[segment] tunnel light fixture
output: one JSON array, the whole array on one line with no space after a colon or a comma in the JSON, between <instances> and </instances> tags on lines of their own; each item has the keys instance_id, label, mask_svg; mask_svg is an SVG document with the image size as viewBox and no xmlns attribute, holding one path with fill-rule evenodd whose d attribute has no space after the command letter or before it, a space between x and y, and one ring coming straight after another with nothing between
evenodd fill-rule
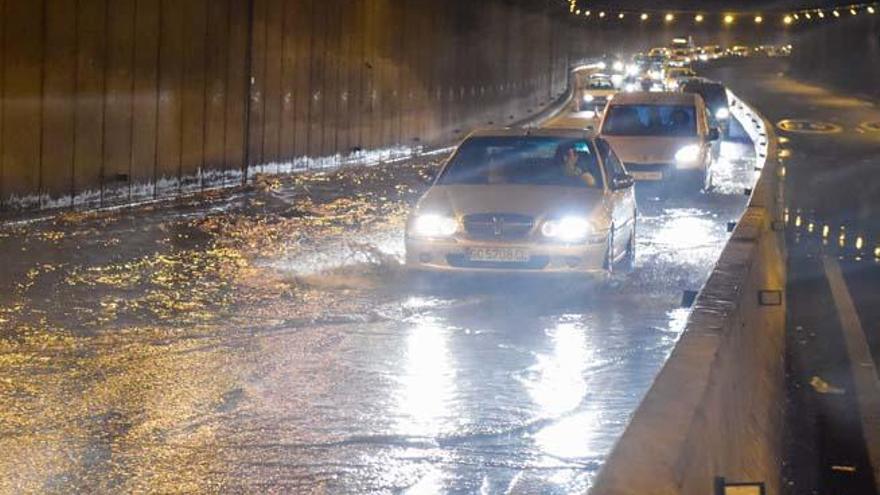
<instances>
[{"instance_id":1,"label":"tunnel light fixture","mask_svg":"<svg viewBox=\"0 0 880 495\"><path fill-rule=\"evenodd\" d=\"M581 14L581 10L579 9L575 11L576 16L577 15L580 15Z\"/></svg>"},{"instance_id":2,"label":"tunnel light fixture","mask_svg":"<svg viewBox=\"0 0 880 495\"><path fill-rule=\"evenodd\" d=\"M855 8L851 8L850 11L851 15L855 16L858 13L856 9Z\"/></svg>"},{"instance_id":3,"label":"tunnel light fixture","mask_svg":"<svg viewBox=\"0 0 880 495\"><path fill-rule=\"evenodd\" d=\"M856 239L855 243L855 247L857 250L861 250L864 246L864 239L862 236L858 236Z\"/></svg>"},{"instance_id":4,"label":"tunnel light fixture","mask_svg":"<svg viewBox=\"0 0 880 495\"><path fill-rule=\"evenodd\" d=\"M730 14L726 14L728 15L725 15L723 20L726 25L732 25L735 20L734 16Z\"/></svg>"},{"instance_id":5,"label":"tunnel light fixture","mask_svg":"<svg viewBox=\"0 0 880 495\"><path fill-rule=\"evenodd\" d=\"M599 17L601 18L604 18L606 15L607 14L603 11L599 13Z\"/></svg>"},{"instance_id":6,"label":"tunnel light fixture","mask_svg":"<svg viewBox=\"0 0 880 495\"><path fill-rule=\"evenodd\" d=\"M757 24L761 24L763 21L763 17L760 15L758 15L754 17L754 22Z\"/></svg>"},{"instance_id":7,"label":"tunnel light fixture","mask_svg":"<svg viewBox=\"0 0 880 495\"><path fill-rule=\"evenodd\" d=\"M837 10L833 10L832 12L833 16L839 18L840 16L840 12Z\"/></svg>"},{"instance_id":8,"label":"tunnel light fixture","mask_svg":"<svg viewBox=\"0 0 880 495\"><path fill-rule=\"evenodd\" d=\"M695 22L699 23L703 22L704 18L705 17L701 14L697 14L694 18Z\"/></svg>"},{"instance_id":9,"label":"tunnel light fixture","mask_svg":"<svg viewBox=\"0 0 880 495\"><path fill-rule=\"evenodd\" d=\"M588 10L585 13L586 18L591 16L591 12L592 11Z\"/></svg>"},{"instance_id":10,"label":"tunnel light fixture","mask_svg":"<svg viewBox=\"0 0 880 495\"><path fill-rule=\"evenodd\" d=\"M867 9L866 9L869 14L875 14L876 10L875 9L873 6L868 6Z\"/></svg>"},{"instance_id":11,"label":"tunnel light fixture","mask_svg":"<svg viewBox=\"0 0 880 495\"><path fill-rule=\"evenodd\" d=\"M625 18L625 14L621 12L622 13L619 13L618 17L619 19L623 19Z\"/></svg>"},{"instance_id":12,"label":"tunnel light fixture","mask_svg":"<svg viewBox=\"0 0 880 495\"><path fill-rule=\"evenodd\" d=\"M792 15L792 16L795 21L799 20L799 15L796 13Z\"/></svg>"},{"instance_id":13,"label":"tunnel light fixture","mask_svg":"<svg viewBox=\"0 0 880 495\"><path fill-rule=\"evenodd\" d=\"M640 17L641 20L644 21L648 20L649 17L647 13L642 13Z\"/></svg>"},{"instance_id":14,"label":"tunnel light fixture","mask_svg":"<svg viewBox=\"0 0 880 495\"><path fill-rule=\"evenodd\" d=\"M817 11L819 12L817 13L820 18L824 18L825 16L824 12L820 10L821 11Z\"/></svg>"},{"instance_id":15,"label":"tunnel light fixture","mask_svg":"<svg viewBox=\"0 0 880 495\"><path fill-rule=\"evenodd\" d=\"M811 14L809 12L805 12L807 13L804 13L804 17L808 20L811 20Z\"/></svg>"},{"instance_id":16,"label":"tunnel light fixture","mask_svg":"<svg viewBox=\"0 0 880 495\"><path fill-rule=\"evenodd\" d=\"M783 19L783 23L787 25L790 25L793 21L793 20L792 16L788 15L786 15Z\"/></svg>"},{"instance_id":17,"label":"tunnel light fixture","mask_svg":"<svg viewBox=\"0 0 880 495\"><path fill-rule=\"evenodd\" d=\"M674 14L670 13L667 13L665 16L665 21L668 22L673 22L675 18Z\"/></svg>"}]
</instances>

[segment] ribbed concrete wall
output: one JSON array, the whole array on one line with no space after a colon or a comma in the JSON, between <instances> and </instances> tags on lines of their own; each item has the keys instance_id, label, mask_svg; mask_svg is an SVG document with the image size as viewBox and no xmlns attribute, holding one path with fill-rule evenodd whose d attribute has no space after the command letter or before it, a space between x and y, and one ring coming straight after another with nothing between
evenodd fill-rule
<instances>
[{"instance_id":1,"label":"ribbed concrete wall","mask_svg":"<svg viewBox=\"0 0 880 495\"><path fill-rule=\"evenodd\" d=\"M596 52L554 2L515 1L333 0L0 0L0 210L107 205L173 195L202 188L241 182L259 164L348 153L354 150L449 143L474 126L519 120L564 93L570 60Z\"/></svg>"},{"instance_id":2,"label":"ribbed concrete wall","mask_svg":"<svg viewBox=\"0 0 880 495\"><path fill-rule=\"evenodd\" d=\"M841 20L806 25L796 35L792 60L792 68L797 76L818 82L832 85L838 88L875 99L880 98L880 15L863 14L856 16L845 15Z\"/></svg>"}]
</instances>

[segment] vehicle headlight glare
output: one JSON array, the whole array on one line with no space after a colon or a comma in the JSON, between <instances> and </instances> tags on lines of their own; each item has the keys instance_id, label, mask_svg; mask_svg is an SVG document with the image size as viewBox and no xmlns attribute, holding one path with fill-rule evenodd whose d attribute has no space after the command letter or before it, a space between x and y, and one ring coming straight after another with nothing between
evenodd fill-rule
<instances>
[{"instance_id":1,"label":"vehicle headlight glare","mask_svg":"<svg viewBox=\"0 0 880 495\"><path fill-rule=\"evenodd\" d=\"M593 95L589 94L585 94L583 97L583 101L587 103L593 102L595 98Z\"/></svg>"},{"instance_id":2,"label":"vehicle headlight glare","mask_svg":"<svg viewBox=\"0 0 880 495\"><path fill-rule=\"evenodd\" d=\"M639 68L637 65L633 64L626 67L626 74L629 76L635 76L639 74Z\"/></svg>"},{"instance_id":3,"label":"vehicle headlight glare","mask_svg":"<svg viewBox=\"0 0 880 495\"><path fill-rule=\"evenodd\" d=\"M584 218L578 217L565 217L558 220L550 220L543 223L541 230L542 234L548 238L569 242L584 241L592 232L592 226L589 221Z\"/></svg>"},{"instance_id":4,"label":"vehicle headlight glare","mask_svg":"<svg viewBox=\"0 0 880 495\"><path fill-rule=\"evenodd\" d=\"M613 65L613 70L618 72L622 72L623 71L625 67L623 63L619 61L615 61Z\"/></svg>"},{"instance_id":5,"label":"vehicle headlight glare","mask_svg":"<svg viewBox=\"0 0 880 495\"><path fill-rule=\"evenodd\" d=\"M730 113L729 109L725 108L720 108L716 111L715 115L716 119L721 120L725 120L729 118L730 117Z\"/></svg>"},{"instance_id":6,"label":"vehicle headlight glare","mask_svg":"<svg viewBox=\"0 0 880 495\"><path fill-rule=\"evenodd\" d=\"M453 218L446 216L434 214L425 214L417 217L413 224L413 230L416 235L424 237L449 237L456 233L458 229L458 222Z\"/></svg>"},{"instance_id":7,"label":"vehicle headlight glare","mask_svg":"<svg viewBox=\"0 0 880 495\"><path fill-rule=\"evenodd\" d=\"M676 162L679 164L693 164L697 162L699 158L701 150L699 145L688 145L678 150L675 155Z\"/></svg>"}]
</instances>

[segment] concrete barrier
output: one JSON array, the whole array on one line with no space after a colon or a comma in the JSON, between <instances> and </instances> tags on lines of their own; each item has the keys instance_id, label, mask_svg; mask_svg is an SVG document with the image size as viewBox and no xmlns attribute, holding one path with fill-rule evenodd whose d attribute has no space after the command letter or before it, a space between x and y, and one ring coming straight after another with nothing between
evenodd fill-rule
<instances>
[{"instance_id":1,"label":"concrete barrier","mask_svg":"<svg viewBox=\"0 0 880 495\"><path fill-rule=\"evenodd\" d=\"M776 141L772 126L747 105L734 97L734 113L755 142L757 154L766 158L760 177L752 192L748 207L735 229L716 266L696 300L682 337L638 408L598 476L591 493L598 495L693 494L711 494L716 475L733 481L764 482L769 493L780 493L784 399L785 251L783 232L775 227L782 214L781 169L776 156Z\"/></svg>"}]
</instances>

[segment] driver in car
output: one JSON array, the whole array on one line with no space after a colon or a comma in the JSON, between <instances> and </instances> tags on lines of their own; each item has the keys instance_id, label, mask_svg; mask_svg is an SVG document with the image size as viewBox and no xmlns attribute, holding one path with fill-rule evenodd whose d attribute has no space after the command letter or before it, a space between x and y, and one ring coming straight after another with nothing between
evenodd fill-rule
<instances>
[{"instance_id":1,"label":"driver in car","mask_svg":"<svg viewBox=\"0 0 880 495\"><path fill-rule=\"evenodd\" d=\"M573 177L578 177L586 183L588 187L596 187L597 183L595 176L588 170L579 166L579 158L574 146L570 146L563 152L562 161L563 170L566 176Z\"/></svg>"}]
</instances>

